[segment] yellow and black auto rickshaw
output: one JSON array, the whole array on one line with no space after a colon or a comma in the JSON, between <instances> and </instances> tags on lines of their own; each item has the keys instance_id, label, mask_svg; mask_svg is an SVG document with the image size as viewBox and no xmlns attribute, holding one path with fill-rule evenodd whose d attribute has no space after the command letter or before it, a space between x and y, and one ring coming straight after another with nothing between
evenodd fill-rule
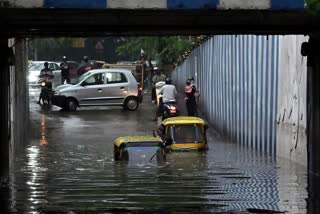
<instances>
[{"instance_id":1,"label":"yellow and black auto rickshaw","mask_svg":"<svg viewBox=\"0 0 320 214\"><path fill-rule=\"evenodd\" d=\"M199 117L183 116L178 116L176 117L172 117L164 120L161 124L157 131L158 135L166 142L170 140L170 144L166 148L170 151L186 151L190 150L192 151L196 150L198 151L203 150L207 150L208 148L206 135L206 131L208 127L205 121Z\"/></svg>"},{"instance_id":2,"label":"yellow and black auto rickshaw","mask_svg":"<svg viewBox=\"0 0 320 214\"><path fill-rule=\"evenodd\" d=\"M144 157L144 159L148 159L151 163L151 160L155 158L158 161L164 161L166 156L165 147L161 139L162 138L157 137L147 136L123 136L125 137L120 137L115 140L114 143L114 161L118 161L122 160L127 161L130 159L137 158L137 156Z\"/></svg>"}]
</instances>

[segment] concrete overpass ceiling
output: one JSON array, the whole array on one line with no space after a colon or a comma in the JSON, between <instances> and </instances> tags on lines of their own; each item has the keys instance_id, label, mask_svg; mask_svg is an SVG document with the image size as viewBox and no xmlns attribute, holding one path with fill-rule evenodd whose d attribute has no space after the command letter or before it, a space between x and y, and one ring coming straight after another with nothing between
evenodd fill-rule
<instances>
[{"instance_id":1,"label":"concrete overpass ceiling","mask_svg":"<svg viewBox=\"0 0 320 214\"><path fill-rule=\"evenodd\" d=\"M57 36L97 36L120 35L164 35L183 34L187 35L206 34L307 34L319 31L320 27L320 16L312 14L306 10L304 0L196 0L78 0L0 0L0 29L7 29L0 32L0 37L35 36L53 37Z\"/></svg>"}]
</instances>

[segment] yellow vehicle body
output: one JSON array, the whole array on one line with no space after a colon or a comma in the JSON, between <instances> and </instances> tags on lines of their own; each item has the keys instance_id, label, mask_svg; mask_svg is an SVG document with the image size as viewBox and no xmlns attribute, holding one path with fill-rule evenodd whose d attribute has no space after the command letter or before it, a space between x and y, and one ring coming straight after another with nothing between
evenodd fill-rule
<instances>
[{"instance_id":1,"label":"yellow vehicle body","mask_svg":"<svg viewBox=\"0 0 320 214\"><path fill-rule=\"evenodd\" d=\"M125 136L115 139L114 144L114 159L117 160L129 160L129 155L128 151L130 147L154 147L157 152L157 156L158 160L160 158L164 159L165 157L165 152L162 140L158 137L146 136Z\"/></svg>"},{"instance_id":2,"label":"yellow vehicle body","mask_svg":"<svg viewBox=\"0 0 320 214\"><path fill-rule=\"evenodd\" d=\"M138 83L140 83L143 89L144 85L142 84L144 84L143 79L144 81L144 68L143 64L112 64L106 63L104 64L103 64L102 68L113 68L126 69L131 70L132 73L135 77Z\"/></svg>"},{"instance_id":3,"label":"yellow vehicle body","mask_svg":"<svg viewBox=\"0 0 320 214\"><path fill-rule=\"evenodd\" d=\"M164 127L164 139L168 139L168 138L172 139L172 144L166 147L168 150L175 151L181 151L208 150L206 134L207 125L206 122L202 119L198 117L182 116L178 116L176 117L172 117L164 120L161 125Z\"/></svg>"},{"instance_id":4,"label":"yellow vehicle body","mask_svg":"<svg viewBox=\"0 0 320 214\"><path fill-rule=\"evenodd\" d=\"M151 141L162 142L161 138L157 137L149 136L122 136L124 137L120 137L116 139L115 138L114 144L115 146L120 147L121 147L122 144L130 142L138 142Z\"/></svg>"}]
</instances>

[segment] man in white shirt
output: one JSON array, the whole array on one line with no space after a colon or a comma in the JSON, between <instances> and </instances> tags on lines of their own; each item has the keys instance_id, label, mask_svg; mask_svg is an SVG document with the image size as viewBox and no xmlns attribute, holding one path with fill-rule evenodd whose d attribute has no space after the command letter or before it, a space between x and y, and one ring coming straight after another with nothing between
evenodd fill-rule
<instances>
[{"instance_id":1,"label":"man in white shirt","mask_svg":"<svg viewBox=\"0 0 320 214\"><path fill-rule=\"evenodd\" d=\"M163 112L162 113L163 103L177 102L176 101L177 91L174 85L172 85L171 80L168 78L166 78L166 84L160 89L159 94L162 94L162 99L160 103L159 104L156 117L154 120L156 120L158 119L156 118L161 116Z\"/></svg>"},{"instance_id":2,"label":"man in white shirt","mask_svg":"<svg viewBox=\"0 0 320 214\"><path fill-rule=\"evenodd\" d=\"M156 102L156 83L163 81L165 81L166 77L164 74L161 74L160 69L157 67L156 67L152 70L154 70L155 74L152 79L152 92L151 94L152 98L152 102Z\"/></svg>"}]
</instances>

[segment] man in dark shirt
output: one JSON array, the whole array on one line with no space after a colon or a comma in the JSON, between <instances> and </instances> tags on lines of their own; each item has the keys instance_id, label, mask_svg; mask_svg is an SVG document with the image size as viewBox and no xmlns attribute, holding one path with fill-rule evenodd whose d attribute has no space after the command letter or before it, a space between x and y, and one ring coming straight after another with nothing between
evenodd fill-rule
<instances>
[{"instance_id":1,"label":"man in dark shirt","mask_svg":"<svg viewBox=\"0 0 320 214\"><path fill-rule=\"evenodd\" d=\"M40 75L39 76L41 80L42 81L46 82L46 86L48 89L52 89L52 82L53 74L52 69L51 69L48 67L49 63L47 62L44 63L44 68L40 71ZM37 103L40 104L41 98L41 94L40 92L39 98Z\"/></svg>"},{"instance_id":2,"label":"man in dark shirt","mask_svg":"<svg viewBox=\"0 0 320 214\"><path fill-rule=\"evenodd\" d=\"M70 83L70 67L67 62L67 57L65 56L63 57L63 61L60 65L61 73L61 84L64 84L65 80L69 85Z\"/></svg>"},{"instance_id":3,"label":"man in dark shirt","mask_svg":"<svg viewBox=\"0 0 320 214\"><path fill-rule=\"evenodd\" d=\"M83 57L83 61L80 65L77 72L78 76L80 76L88 71L93 69L93 67L90 63L89 60L90 59L86 56Z\"/></svg>"}]
</instances>

